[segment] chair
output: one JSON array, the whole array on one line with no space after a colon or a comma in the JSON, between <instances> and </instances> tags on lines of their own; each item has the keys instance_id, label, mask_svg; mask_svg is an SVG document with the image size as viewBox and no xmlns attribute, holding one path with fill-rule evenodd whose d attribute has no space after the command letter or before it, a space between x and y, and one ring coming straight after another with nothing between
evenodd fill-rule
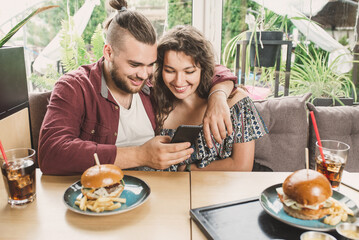
<instances>
[{"instance_id":1,"label":"chair","mask_svg":"<svg viewBox=\"0 0 359 240\"><path fill-rule=\"evenodd\" d=\"M39 134L42 123L47 110L47 106L49 102L51 94L51 90L50 92L38 93L30 93L29 96L29 104L30 120L31 140L32 144L32 148L36 150L36 153L38 150L38 146ZM36 165L38 168L37 158L37 154L35 156Z\"/></svg>"}]
</instances>

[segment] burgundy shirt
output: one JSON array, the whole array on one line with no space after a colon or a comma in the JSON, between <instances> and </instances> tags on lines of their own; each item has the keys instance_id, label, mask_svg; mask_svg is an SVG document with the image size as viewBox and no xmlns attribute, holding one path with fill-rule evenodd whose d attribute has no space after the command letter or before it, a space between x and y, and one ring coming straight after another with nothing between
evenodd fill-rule
<instances>
[{"instance_id":1,"label":"burgundy shirt","mask_svg":"<svg viewBox=\"0 0 359 240\"><path fill-rule=\"evenodd\" d=\"M98 154L101 164L113 164L116 156L116 143L119 120L119 107L107 88L106 82L102 76L103 68L103 57L98 62L89 65L85 65L72 72L65 74L56 82L40 132L38 155L39 165L43 174L64 175L80 174L88 168L95 164L94 157L94 152ZM153 129L155 129L155 117L150 98L150 84L147 84L139 93L146 112L151 122ZM214 84L229 80L236 82L237 78L225 67L219 65L215 67Z\"/></svg>"}]
</instances>

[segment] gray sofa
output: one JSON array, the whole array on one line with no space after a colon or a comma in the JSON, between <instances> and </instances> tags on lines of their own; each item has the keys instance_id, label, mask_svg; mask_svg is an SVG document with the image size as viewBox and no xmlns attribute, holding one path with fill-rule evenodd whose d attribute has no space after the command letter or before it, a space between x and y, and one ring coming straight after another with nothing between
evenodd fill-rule
<instances>
[{"instance_id":1,"label":"gray sofa","mask_svg":"<svg viewBox=\"0 0 359 240\"><path fill-rule=\"evenodd\" d=\"M309 148L310 162L311 168L314 168L314 155L316 138L314 132L310 119L308 117L308 109L314 111L321 139L330 139L339 140L348 143L351 147L347 164L345 168L348 171L359 171L359 107L350 107L346 106L334 107L316 107L307 102L311 94L307 94L303 96L290 96L259 101L255 101L256 106L267 126L270 133L256 141L255 161L258 171L294 171L300 169L305 168L305 148ZM31 127L33 148L37 149L37 144L42 121L46 112L46 108L50 98L51 92L45 93L31 93L29 97Z\"/></svg>"},{"instance_id":2,"label":"gray sofa","mask_svg":"<svg viewBox=\"0 0 359 240\"><path fill-rule=\"evenodd\" d=\"M309 111L313 111L317 122L319 132L321 139L329 139L343 141L351 146L345 170L359 172L359 106L316 107L308 101L311 95L310 93L303 96L290 96L259 101L254 102L257 108L265 122L269 130L269 134L256 141L255 160L256 163L267 167L275 171L294 171L300 169L305 168L305 148L309 148L309 158L310 168L314 168L315 162L314 158L316 138L311 119L309 117Z\"/></svg>"}]
</instances>

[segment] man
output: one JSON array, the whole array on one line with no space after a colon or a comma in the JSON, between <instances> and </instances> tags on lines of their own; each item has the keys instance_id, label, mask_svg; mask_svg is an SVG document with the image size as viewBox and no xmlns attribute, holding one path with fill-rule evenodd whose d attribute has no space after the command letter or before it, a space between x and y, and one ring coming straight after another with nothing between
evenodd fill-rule
<instances>
[{"instance_id":1,"label":"man","mask_svg":"<svg viewBox=\"0 0 359 240\"><path fill-rule=\"evenodd\" d=\"M81 173L95 164L93 156L96 152L102 164L114 164L124 169L142 166L147 166L157 169L165 169L171 165L182 162L190 156L193 151L189 143L168 144L171 138L164 136L154 136L155 123L154 114L150 99L150 89L149 84L153 75L153 66L156 61L157 52L156 35L151 23L140 13L124 9L128 6L112 5L120 10L107 26L106 44L103 50L103 57L96 63L80 67L75 71L63 75L56 84L40 132L38 155L39 165L44 174L68 175ZM233 83L229 81L213 86L212 91L224 88L217 92L210 97L211 104L204 121L204 129L207 134L207 139L210 139L210 128L216 139L223 139L226 135L226 126L230 126L229 112L226 99L233 87ZM231 75L224 80L236 80ZM233 131L228 127L227 132ZM221 82L221 77L217 77Z\"/></svg>"}]
</instances>

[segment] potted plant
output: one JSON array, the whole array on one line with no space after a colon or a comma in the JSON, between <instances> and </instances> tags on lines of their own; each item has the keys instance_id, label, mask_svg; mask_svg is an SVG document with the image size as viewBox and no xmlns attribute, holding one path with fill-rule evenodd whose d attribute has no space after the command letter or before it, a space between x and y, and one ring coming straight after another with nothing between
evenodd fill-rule
<instances>
[{"instance_id":1,"label":"potted plant","mask_svg":"<svg viewBox=\"0 0 359 240\"><path fill-rule=\"evenodd\" d=\"M268 10L262 9L261 13L251 11L257 14L257 18L252 15L246 15L246 22L248 25L248 30L239 34L234 37L226 44L222 57L223 64L228 66L228 64L231 58L235 57L237 45L238 41L245 40L249 41L250 50L247 51L246 62L250 62L250 66L269 67L273 67L279 55L281 45L270 45L264 46L262 40L283 40L284 30L286 33L287 23L287 19L285 16L284 18Z\"/></svg>"},{"instance_id":2,"label":"potted plant","mask_svg":"<svg viewBox=\"0 0 359 240\"><path fill-rule=\"evenodd\" d=\"M38 9L34 11L24 19L20 22L5 35L0 41L0 87L0 119L1 119L27 106L28 103L27 83L25 65L24 52L23 47L8 46L4 46L11 37L27 22L34 16L43 11L53 8L58 6L46 6Z\"/></svg>"},{"instance_id":3,"label":"potted plant","mask_svg":"<svg viewBox=\"0 0 359 240\"><path fill-rule=\"evenodd\" d=\"M250 41L250 66L252 67L256 66L261 67L274 67L275 64L278 58L280 53L281 45L268 45L261 43L266 40L270 40L278 41L283 40L283 32L279 31L262 31L260 32L246 32L246 39Z\"/></svg>"},{"instance_id":4,"label":"potted plant","mask_svg":"<svg viewBox=\"0 0 359 240\"><path fill-rule=\"evenodd\" d=\"M249 30L243 32L232 38L225 46L222 57L222 63L228 67L231 67L230 64L233 58L235 58L234 66L233 66L235 74L238 76L240 82L251 86L253 93L259 89L260 91L269 89L269 95L279 96L279 87L278 82L287 82L286 80L280 81L282 77L279 73L279 69L283 69L280 63L276 66L280 59L280 55L281 45L286 43L280 42L287 31L288 20L286 16L283 17L263 8L261 12L254 12L257 17L247 13L246 20ZM274 40L274 42L279 44L264 44L262 43L268 40ZM284 94L288 94L286 86L284 89ZM261 97L266 97L261 93Z\"/></svg>"},{"instance_id":5,"label":"potted plant","mask_svg":"<svg viewBox=\"0 0 359 240\"><path fill-rule=\"evenodd\" d=\"M246 33L246 38L249 42L250 48L250 66L252 67L256 66L261 67L273 67L278 59L280 53L281 45L263 44L263 41L269 40L270 41L279 41L283 40L284 32L284 28L286 28L286 24L287 20L286 15L283 20L282 17L268 10L264 10L263 7L260 15L259 13L256 21L252 21L252 24L249 24L250 28Z\"/></svg>"},{"instance_id":6,"label":"potted plant","mask_svg":"<svg viewBox=\"0 0 359 240\"><path fill-rule=\"evenodd\" d=\"M328 66L327 61L328 53L315 48L311 45L307 48L301 44L296 47L300 49L296 55L297 59L295 63L292 65L291 72L290 93L293 95L298 95L310 92L312 93L311 101L314 105L321 106L346 105L352 105L354 100L356 102L356 91L355 86L351 79L351 75L348 73L340 73L336 70L339 64L339 56ZM350 96L354 95L355 99Z\"/></svg>"}]
</instances>

